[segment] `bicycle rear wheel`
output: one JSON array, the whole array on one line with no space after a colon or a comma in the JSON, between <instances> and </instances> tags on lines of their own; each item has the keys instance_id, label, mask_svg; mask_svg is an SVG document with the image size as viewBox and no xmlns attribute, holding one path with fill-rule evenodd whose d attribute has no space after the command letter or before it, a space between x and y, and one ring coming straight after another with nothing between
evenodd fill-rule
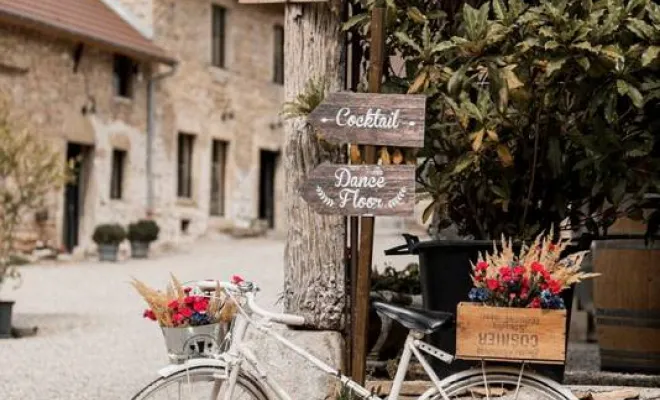
<instances>
[{"instance_id":1,"label":"bicycle rear wheel","mask_svg":"<svg viewBox=\"0 0 660 400\"><path fill-rule=\"evenodd\" d=\"M183 370L169 376L160 378L148 385L132 398L135 400L224 400L224 391L227 386L227 375L224 367L200 366ZM262 387L254 378L241 373L238 378L231 400L269 400L268 396Z\"/></svg>"},{"instance_id":2,"label":"bicycle rear wheel","mask_svg":"<svg viewBox=\"0 0 660 400\"><path fill-rule=\"evenodd\" d=\"M493 369L487 368L485 374L479 369L468 371L451 376L442 381L442 387L448 398L453 400L472 399L482 399L521 400L578 400L571 392L558 383L538 375L525 373L520 376L520 370L509 368ZM437 389L433 389L422 398L434 400L443 400L442 396Z\"/></svg>"}]
</instances>

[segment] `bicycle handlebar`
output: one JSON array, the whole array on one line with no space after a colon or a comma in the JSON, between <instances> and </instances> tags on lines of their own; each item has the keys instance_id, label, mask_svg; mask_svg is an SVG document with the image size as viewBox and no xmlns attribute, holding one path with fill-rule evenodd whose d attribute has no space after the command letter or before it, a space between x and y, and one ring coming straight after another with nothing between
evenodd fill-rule
<instances>
[{"instance_id":1,"label":"bicycle handlebar","mask_svg":"<svg viewBox=\"0 0 660 400\"><path fill-rule=\"evenodd\" d=\"M286 325L293 326L301 326L305 324L305 319L301 316L291 314L279 313L273 313L265 310L258 306L255 301L254 297L254 293L248 292L246 296L249 308L255 313L272 321Z\"/></svg>"},{"instance_id":2,"label":"bicycle handlebar","mask_svg":"<svg viewBox=\"0 0 660 400\"><path fill-rule=\"evenodd\" d=\"M305 320L304 317L296 315L281 313L274 313L265 310L258 305L256 303L254 295L254 286L249 286L249 290L233 283L211 280L197 281L194 285L205 291L214 291L219 284L220 288L232 291L238 293L243 293L247 300L247 304L251 311L271 321L291 326L301 326L305 324Z\"/></svg>"}]
</instances>

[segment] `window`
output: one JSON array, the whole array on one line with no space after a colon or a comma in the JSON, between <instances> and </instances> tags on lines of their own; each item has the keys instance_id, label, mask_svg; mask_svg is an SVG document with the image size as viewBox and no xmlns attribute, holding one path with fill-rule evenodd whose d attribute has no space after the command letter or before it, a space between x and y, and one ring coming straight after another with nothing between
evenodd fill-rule
<instances>
[{"instance_id":1,"label":"window","mask_svg":"<svg viewBox=\"0 0 660 400\"><path fill-rule=\"evenodd\" d=\"M194 135L179 133L178 138L178 150L177 165L178 169L177 182L177 196L185 198L192 198L192 169L193 157Z\"/></svg>"},{"instance_id":2,"label":"window","mask_svg":"<svg viewBox=\"0 0 660 400\"><path fill-rule=\"evenodd\" d=\"M225 33L226 9L217 5L212 5L212 65L222 68L225 68Z\"/></svg>"},{"instance_id":3,"label":"window","mask_svg":"<svg viewBox=\"0 0 660 400\"><path fill-rule=\"evenodd\" d=\"M126 157L126 151L114 149L112 153L112 164L111 177L110 198L113 199L123 199L123 187L124 173Z\"/></svg>"},{"instance_id":4,"label":"window","mask_svg":"<svg viewBox=\"0 0 660 400\"><path fill-rule=\"evenodd\" d=\"M129 98L133 98L133 77L136 70L136 65L133 60L127 57L119 55L115 55L114 57L113 80L115 95L120 97Z\"/></svg>"},{"instance_id":5,"label":"window","mask_svg":"<svg viewBox=\"0 0 660 400\"><path fill-rule=\"evenodd\" d=\"M274 75L273 80L275 83L282 84L284 83L284 30L282 26L276 25L274 28Z\"/></svg>"},{"instance_id":6,"label":"window","mask_svg":"<svg viewBox=\"0 0 660 400\"><path fill-rule=\"evenodd\" d=\"M226 163L227 149L228 145L227 142L219 140L214 140L212 146L211 180L210 214L216 216L224 216L225 212L225 179Z\"/></svg>"}]
</instances>

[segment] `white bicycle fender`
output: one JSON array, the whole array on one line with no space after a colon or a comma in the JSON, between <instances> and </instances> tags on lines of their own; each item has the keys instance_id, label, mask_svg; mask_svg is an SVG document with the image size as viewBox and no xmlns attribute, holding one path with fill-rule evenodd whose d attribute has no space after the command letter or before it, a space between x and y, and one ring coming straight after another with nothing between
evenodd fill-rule
<instances>
[{"instance_id":1,"label":"white bicycle fender","mask_svg":"<svg viewBox=\"0 0 660 400\"><path fill-rule=\"evenodd\" d=\"M198 367L203 367L205 366L213 368L221 367L225 367L226 365L225 361L221 360L211 359L197 358L199 359L191 359L182 364L172 364L165 367L159 370L158 374L163 377L166 378L179 372L184 371L191 368Z\"/></svg>"}]
</instances>

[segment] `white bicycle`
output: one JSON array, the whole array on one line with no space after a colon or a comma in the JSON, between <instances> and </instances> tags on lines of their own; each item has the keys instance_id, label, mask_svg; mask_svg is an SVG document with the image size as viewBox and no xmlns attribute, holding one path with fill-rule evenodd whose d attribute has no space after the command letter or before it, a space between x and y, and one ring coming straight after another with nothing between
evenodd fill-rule
<instances>
[{"instance_id":1,"label":"white bicycle","mask_svg":"<svg viewBox=\"0 0 660 400\"><path fill-rule=\"evenodd\" d=\"M226 283L219 284L239 305L230 335L230 345L228 351L214 355L210 358L191 359L180 365L171 365L159 371L161 376L138 393L132 400L161 399L196 400L270 400L273 395L280 400L292 400L287 391L266 372L255 353L243 341L248 326L256 329L306 359L317 368L334 377L347 389L357 397L373 400L382 399L300 347L280 335L271 328L271 322L292 326L302 326L305 320L300 316L272 313L262 309L255 303L256 286L246 281L237 285ZM412 356L416 357L434 385L420 396L419 400L487 398L485 399L519 399L578 400L570 391L551 379L526 371L524 363L520 368L496 367L486 366L485 361L481 367L454 374L441 380L433 370L426 357L431 356L450 364L454 360L453 356L422 341L425 336L451 324L453 314L412 309L384 303L373 303L376 310L399 322L410 330L388 399L397 400ZM216 281L201 281L196 284L204 290L212 291L218 286Z\"/></svg>"}]
</instances>

